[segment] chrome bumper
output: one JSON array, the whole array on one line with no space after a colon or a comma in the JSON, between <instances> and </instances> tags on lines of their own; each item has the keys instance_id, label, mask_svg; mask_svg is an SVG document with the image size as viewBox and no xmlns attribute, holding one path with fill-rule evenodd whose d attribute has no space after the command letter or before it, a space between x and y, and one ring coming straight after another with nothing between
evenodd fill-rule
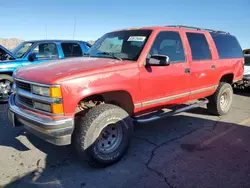
<instances>
[{"instance_id":1,"label":"chrome bumper","mask_svg":"<svg viewBox=\"0 0 250 188\"><path fill-rule=\"evenodd\" d=\"M15 94L11 94L9 100L8 105L9 103L8 110L8 118L11 123L14 127L22 125L30 132L35 135L46 141L51 143L55 145L67 145L71 144L71 136L73 132L74 128L74 120L71 118L67 118L60 120L54 120L34 115L26 112L18 107L15 103Z\"/></svg>"}]
</instances>

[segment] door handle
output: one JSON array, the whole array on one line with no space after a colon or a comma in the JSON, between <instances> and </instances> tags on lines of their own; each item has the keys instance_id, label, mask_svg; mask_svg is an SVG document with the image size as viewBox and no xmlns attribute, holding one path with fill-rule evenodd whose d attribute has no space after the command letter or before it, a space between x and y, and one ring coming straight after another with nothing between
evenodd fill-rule
<instances>
[{"instance_id":1,"label":"door handle","mask_svg":"<svg viewBox=\"0 0 250 188\"><path fill-rule=\"evenodd\" d=\"M190 72L190 68L186 68L185 71L185 73L189 74Z\"/></svg>"},{"instance_id":2,"label":"door handle","mask_svg":"<svg viewBox=\"0 0 250 188\"><path fill-rule=\"evenodd\" d=\"M213 65L212 64L211 69L216 69L216 67L217 66Z\"/></svg>"}]
</instances>

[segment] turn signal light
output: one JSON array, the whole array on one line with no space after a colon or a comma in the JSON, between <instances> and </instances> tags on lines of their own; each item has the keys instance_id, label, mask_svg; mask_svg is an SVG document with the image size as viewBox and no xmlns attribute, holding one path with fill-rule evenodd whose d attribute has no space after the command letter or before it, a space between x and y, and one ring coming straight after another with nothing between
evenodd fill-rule
<instances>
[{"instance_id":1,"label":"turn signal light","mask_svg":"<svg viewBox=\"0 0 250 188\"><path fill-rule=\"evenodd\" d=\"M59 87L51 87L50 90L50 97L55 98L61 98L62 96L61 92L61 88Z\"/></svg>"},{"instance_id":2,"label":"turn signal light","mask_svg":"<svg viewBox=\"0 0 250 188\"><path fill-rule=\"evenodd\" d=\"M51 109L53 114L60 114L64 113L63 106L63 104L51 104Z\"/></svg>"}]
</instances>

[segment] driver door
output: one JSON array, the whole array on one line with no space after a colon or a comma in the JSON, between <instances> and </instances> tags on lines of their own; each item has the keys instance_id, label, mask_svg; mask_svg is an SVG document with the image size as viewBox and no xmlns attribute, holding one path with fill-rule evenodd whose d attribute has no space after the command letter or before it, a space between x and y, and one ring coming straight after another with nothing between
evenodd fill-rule
<instances>
[{"instance_id":1,"label":"driver door","mask_svg":"<svg viewBox=\"0 0 250 188\"><path fill-rule=\"evenodd\" d=\"M22 65L28 65L30 64L43 62L47 61L51 61L59 58L59 56L57 46L55 43L38 43L38 44L34 46L34 47L29 53L27 56L29 58L29 55L33 53L37 54L36 55L36 59L34 61L30 61L29 59L26 61L24 61Z\"/></svg>"},{"instance_id":2,"label":"driver door","mask_svg":"<svg viewBox=\"0 0 250 188\"><path fill-rule=\"evenodd\" d=\"M142 103L142 107L151 106L156 106L168 104L182 103L184 101L188 100L189 96L190 77L189 66L182 41L180 33L176 31L161 31L157 35L149 53L149 57L154 54L164 55L168 56L170 61L170 65L157 66L151 65L141 67L140 73L141 93L143 99Z\"/></svg>"}]
</instances>

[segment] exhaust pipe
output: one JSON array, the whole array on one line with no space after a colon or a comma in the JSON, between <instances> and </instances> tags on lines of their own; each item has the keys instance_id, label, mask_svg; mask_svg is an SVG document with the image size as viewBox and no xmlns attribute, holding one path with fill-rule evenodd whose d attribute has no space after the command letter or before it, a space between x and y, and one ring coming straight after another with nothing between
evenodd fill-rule
<instances>
[{"instance_id":1,"label":"exhaust pipe","mask_svg":"<svg viewBox=\"0 0 250 188\"><path fill-rule=\"evenodd\" d=\"M205 99L201 99L197 102L188 106L174 110L173 110L169 112L164 113L157 115L147 118L134 118L134 121L138 123L146 123L157 120L167 117L172 116L176 114L190 110L195 108L200 107L208 103L209 101L208 99L204 98Z\"/></svg>"}]
</instances>

